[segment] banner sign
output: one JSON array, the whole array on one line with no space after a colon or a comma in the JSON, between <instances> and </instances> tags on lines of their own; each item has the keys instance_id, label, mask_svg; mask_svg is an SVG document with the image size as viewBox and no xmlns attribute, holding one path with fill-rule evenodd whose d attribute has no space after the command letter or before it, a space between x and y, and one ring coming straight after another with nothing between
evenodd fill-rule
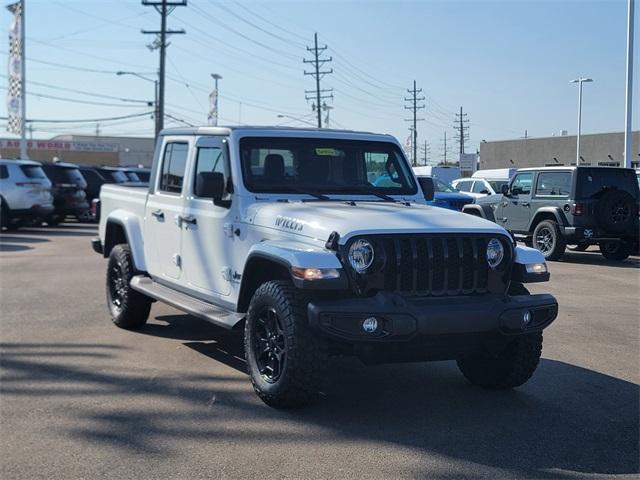
<instances>
[{"instance_id":1,"label":"banner sign","mask_svg":"<svg viewBox=\"0 0 640 480\"><path fill-rule=\"evenodd\" d=\"M24 126L24 122L22 116L22 103L23 99L22 84L22 33L21 29L22 5L20 1L7 6L7 9L14 15L9 32L8 78L7 111L8 111L7 132L22 135Z\"/></svg>"},{"instance_id":2,"label":"banner sign","mask_svg":"<svg viewBox=\"0 0 640 480\"><path fill-rule=\"evenodd\" d=\"M68 151L100 152L113 153L120 152L119 144L115 143L78 142L61 141L53 140L33 140L27 142L27 148L31 150L45 150ZM16 149L20 148L20 140L16 139L0 139L0 148L5 149Z\"/></svg>"},{"instance_id":3,"label":"banner sign","mask_svg":"<svg viewBox=\"0 0 640 480\"><path fill-rule=\"evenodd\" d=\"M466 153L460 155L459 164L460 170L463 172L475 172L477 167L477 161L478 155L475 153Z\"/></svg>"},{"instance_id":4,"label":"banner sign","mask_svg":"<svg viewBox=\"0 0 640 480\"><path fill-rule=\"evenodd\" d=\"M218 121L217 102L218 94L217 90L213 90L209 97L210 106L208 118L208 125L213 126L218 126Z\"/></svg>"}]
</instances>

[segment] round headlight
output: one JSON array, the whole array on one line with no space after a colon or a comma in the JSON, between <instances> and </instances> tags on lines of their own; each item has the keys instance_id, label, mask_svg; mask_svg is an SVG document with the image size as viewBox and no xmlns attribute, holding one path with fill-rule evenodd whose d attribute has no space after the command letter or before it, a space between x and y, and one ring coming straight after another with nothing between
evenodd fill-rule
<instances>
[{"instance_id":1,"label":"round headlight","mask_svg":"<svg viewBox=\"0 0 640 480\"><path fill-rule=\"evenodd\" d=\"M372 244L368 241L363 239L359 239L352 243L349 249L348 256L349 262L352 268L358 273L362 274L373 264L374 258L374 250Z\"/></svg>"},{"instance_id":2,"label":"round headlight","mask_svg":"<svg viewBox=\"0 0 640 480\"><path fill-rule=\"evenodd\" d=\"M489 241L487 245L486 256L488 264L493 270L498 267L502 261L504 257L504 249L501 242L498 239L494 238Z\"/></svg>"}]
</instances>

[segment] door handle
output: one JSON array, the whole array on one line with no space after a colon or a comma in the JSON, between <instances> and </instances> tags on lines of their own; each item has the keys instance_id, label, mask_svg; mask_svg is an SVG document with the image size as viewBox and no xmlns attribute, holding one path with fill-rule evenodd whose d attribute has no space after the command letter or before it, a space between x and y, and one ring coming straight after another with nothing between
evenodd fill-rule
<instances>
[{"instance_id":1,"label":"door handle","mask_svg":"<svg viewBox=\"0 0 640 480\"><path fill-rule=\"evenodd\" d=\"M158 220L164 220L164 212L161 210L158 210L151 212L152 216L153 216Z\"/></svg>"},{"instance_id":2,"label":"door handle","mask_svg":"<svg viewBox=\"0 0 640 480\"><path fill-rule=\"evenodd\" d=\"M195 217L193 216L185 216L179 215L178 218L180 223L185 223L191 225L196 225L197 223L197 221Z\"/></svg>"},{"instance_id":3,"label":"door handle","mask_svg":"<svg viewBox=\"0 0 640 480\"><path fill-rule=\"evenodd\" d=\"M530 206L530 203L529 202L523 202L520 204L524 207L526 207Z\"/></svg>"}]
</instances>

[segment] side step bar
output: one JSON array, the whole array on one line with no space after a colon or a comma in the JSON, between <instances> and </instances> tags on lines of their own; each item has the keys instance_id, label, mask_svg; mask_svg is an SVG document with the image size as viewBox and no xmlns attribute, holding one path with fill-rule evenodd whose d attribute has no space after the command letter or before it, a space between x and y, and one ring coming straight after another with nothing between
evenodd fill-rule
<instances>
[{"instance_id":1,"label":"side step bar","mask_svg":"<svg viewBox=\"0 0 640 480\"><path fill-rule=\"evenodd\" d=\"M217 326L227 329L231 329L246 316L244 314L218 307L198 299L193 298L156 282L152 279L142 275L132 277L130 284L131 288L150 297L172 306L187 313L212 323Z\"/></svg>"}]
</instances>

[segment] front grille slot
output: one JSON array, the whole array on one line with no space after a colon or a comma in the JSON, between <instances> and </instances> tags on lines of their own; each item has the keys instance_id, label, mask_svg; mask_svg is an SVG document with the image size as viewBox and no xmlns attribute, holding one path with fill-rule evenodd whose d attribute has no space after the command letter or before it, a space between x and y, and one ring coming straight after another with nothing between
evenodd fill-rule
<instances>
[{"instance_id":1,"label":"front grille slot","mask_svg":"<svg viewBox=\"0 0 640 480\"><path fill-rule=\"evenodd\" d=\"M404 294L437 296L482 294L488 291L488 281L489 269L485 254L488 238L475 235L399 235L385 238L378 244L384 247L386 261L383 274L385 291L398 291Z\"/></svg>"}]
</instances>

